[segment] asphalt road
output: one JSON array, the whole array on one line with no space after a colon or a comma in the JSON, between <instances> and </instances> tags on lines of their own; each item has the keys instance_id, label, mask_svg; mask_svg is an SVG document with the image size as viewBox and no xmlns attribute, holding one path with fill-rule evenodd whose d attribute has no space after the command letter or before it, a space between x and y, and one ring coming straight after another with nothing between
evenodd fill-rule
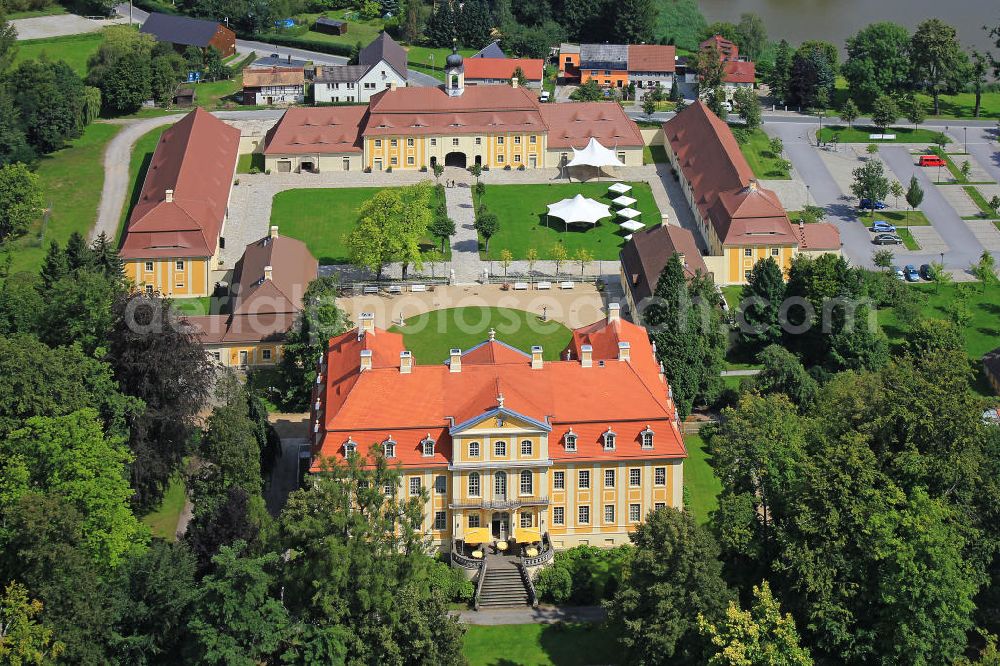
<instances>
[{"instance_id":1,"label":"asphalt road","mask_svg":"<svg viewBox=\"0 0 1000 666\"><path fill-rule=\"evenodd\" d=\"M290 47L278 46L264 42L238 39L236 43L237 52L244 56L255 51L261 57L276 53L281 57L290 56L294 59L311 61L316 64L333 65L343 65L347 63L348 59L344 57ZM440 81L429 75L411 70L408 74L408 83L413 86L432 87L442 84ZM131 10L132 20L141 25L150 13L133 6ZM129 17L129 3L115 5L115 9L121 16Z\"/></svg>"}]
</instances>

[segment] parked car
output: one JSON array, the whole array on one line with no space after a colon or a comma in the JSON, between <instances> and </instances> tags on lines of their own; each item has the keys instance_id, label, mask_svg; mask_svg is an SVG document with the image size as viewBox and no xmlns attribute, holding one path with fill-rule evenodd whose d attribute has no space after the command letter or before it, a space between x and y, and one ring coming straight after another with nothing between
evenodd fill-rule
<instances>
[{"instance_id":1,"label":"parked car","mask_svg":"<svg viewBox=\"0 0 1000 666\"><path fill-rule=\"evenodd\" d=\"M946 165L944 159L937 155L930 154L928 155L920 155L918 161L918 165L922 167L941 167Z\"/></svg>"},{"instance_id":2,"label":"parked car","mask_svg":"<svg viewBox=\"0 0 1000 666\"><path fill-rule=\"evenodd\" d=\"M903 270L899 266L891 266L890 271L897 279L901 281L905 281L905 275Z\"/></svg>"},{"instance_id":3,"label":"parked car","mask_svg":"<svg viewBox=\"0 0 1000 666\"><path fill-rule=\"evenodd\" d=\"M920 276L915 266L913 265L906 265L904 268L904 274L907 282L920 282Z\"/></svg>"},{"instance_id":4,"label":"parked car","mask_svg":"<svg viewBox=\"0 0 1000 666\"><path fill-rule=\"evenodd\" d=\"M932 267L928 264L924 264L920 266L919 272L921 277L925 280L929 281L933 279L933 271Z\"/></svg>"},{"instance_id":5,"label":"parked car","mask_svg":"<svg viewBox=\"0 0 1000 666\"><path fill-rule=\"evenodd\" d=\"M872 243L878 245L899 245L903 243L902 239L898 235L890 233L881 233L874 236Z\"/></svg>"},{"instance_id":6,"label":"parked car","mask_svg":"<svg viewBox=\"0 0 1000 666\"><path fill-rule=\"evenodd\" d=\"M871 199L867 198L862 198L859 203L859 208L865 209L869 209L880 210L887 208L887 204L881 201L874 201L874 204Z\"/></svg>"},{"instance_id":7,"label":"parked car","mask_svg":"<svg viewBox=\"0 0 1000 666\"><path fill-rule=\"evenodd\" d=\"M877 233L895 233L897 228L893 225L883 220L876 220L871 228L871 231Z\"/></svg>"},{"instance_id":8,"label":"parked car","mask_svg":"<svg viewBox=\"0 0 1000 666\"><path fill-rule=\"evenodd\" d=\"M543 103L548 102L550 97L549 91L545 90L540 93L539 101Z\"/></svg>"}]
</instances>

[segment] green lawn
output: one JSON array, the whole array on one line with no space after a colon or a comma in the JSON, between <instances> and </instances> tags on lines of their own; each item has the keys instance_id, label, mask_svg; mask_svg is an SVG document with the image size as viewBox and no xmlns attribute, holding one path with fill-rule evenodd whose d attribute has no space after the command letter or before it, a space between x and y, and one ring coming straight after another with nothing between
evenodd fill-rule
<instances>
[{"instance_id":1,"label":"green lawn","mask_svg":"<svg viewBox=\"0 0 1000 666\"><path fill-rule=\"evenodd\" d=\"M972 219L977 219L980 217L996 217L996 212L989 205L985 198L976 187L970 185L962 187L975 204L979 207L982 214L981 216L972 216Z\"/></svg>"},{"instance_id":2,"label":"green lawn","mask_svg":"<svg viewBox=\"0 0 1000 666\"><path fill-rule=\"evenodd\" d=\"M659 163L670 163L663 145L643 146L643 161L644 165Z\"/></svg>"},{"instance_id":3,"label":"green lawn","mask_svg":"<svg viewBox=\"0 0 1000 666\"><path fill-rule=\"evenodd\" d=\"M87 62L90 56L96 52L103 38L101 32L33 40L19 41L18 48L15 58L15 64L31 59L37 59L44 54L49 60L65 60L78 75L85 76L87 71Z\"/></svg>"},{"instance_id":4,"label":"green lawn","mask_svg":"<svg viewBox=\"0 0 1000 666\"><path fill-rule=\"evenodd\" d=\"M259 172L263 172L265 168L264 157L262 153L252 153L250 154L242 154L238 156L237 173L246 174L250 173L251 168L256 168Z\"/></svg>"},{"instance_id":5,"label":"green lawn","mask_svg":"<svg viewBox=\"0 0 1000 666\"><path fill-rule=\"evenodd\" d=\"M129 181L132 185L129 194L129 198L124 207L122 213L117 236L119 240L125 228L126 223L134 207L138 201L145 178L147 170L152 158L153 153L162 134L173 125L170 124L155 128L138 139L133 147L129 168Z\"/></svg>"},{"instance_id":6,"label":"green lawn","mask_svg":"<svg viewBox=\"0 0 1000 666\"><path fill-rule=\"evenodd\" d=\"M740 146L741 151L756 176L763 179L790 179L790 173L783 168L781 156L771 152L770 145L770 137L762 130L758 129L751 133L748 141Z\"/></svg>"},{"instance_id":7,"label":"green lawn","mask_svg":"<svg viewBox=\"0 0 1000 666\"><path fill-rule=\"evenodd\" d=\"M910 287L924 293L927 297L923 307L923 316L939 319L948 319L947 306L955 300L960 286L964 287L968 296L967 303L973 317L964 332L965 346L970 358L977 361L986 353L1000 346L1000 289L988 288L984 291L979 283L968 285L950 284L939 288L932 284L917 284ZM892 309L883 309L878 312L878 318L892 345L902 344L905 332Z\"/></svg>"},{"instance_id":8,"label":"green lawn","mask_svg":"<svg viewBox=\"0 0 1000 666\"><path fill-rule=\"evenodd\" d=\"M8 13L5 17L9 20L15 20L19 19L58 15L67 13L66 8L57 4L53 4L45 8Z\"/></svg>"},{"instance_id":9,"label":"green lawn","mask_svg":"<svg viewBox=\"0 0 1000 666\"><path fill-rule=\"evenodd\" d=\"M391 329L403 334L406 348L412 352L418 364L439 364L448 358L450 349L455 348L466 350L488 339L488 330L494 328L497 339L527 353L534 344L543 346L545 359L555 361L571 340L571 331L563 325L550 319L547 323L540 320L540 314L507 308L475 307L436 310L406 319L405 326Z\"/></svg>"},{"instance_id":10,"label":"green lawn","mask_svg":"<svg viewBox=\"0 0 1000 666\"><path fill-rule=\"evenodd\" d=\"M944 137L946 143L952 141L941 132L922 128L915 130L911 127L893 127L888 129L886 133L895 135L895 139L874 141L870 138L869 134L880 133L878 129L873 127L857 126L851 128L841 125L824 126L818 133L820 141L825 142L836 140L840 143L859 143L863 144L878 143L935 143L940 137Z\"/></svg>"},{"instance_id":11,"label":"green lawn","mask_svg":"<svg viewBox=\"0 0 1000 666\"><path fill-rule=\"evenodd\" d=\"M322 265L350 263L346 237L354 228L358 218L358 212L362 204L384 188L364 187L360 188L313 188L286 190L277 194L273 200L270 224L279 226L280 234L302 240ZM440 249L440 242L429 238L422 246L427 250ZM445 261L450 257L450 247L446 246Z\"/></svg>"},{"instance_id":12,"label":"green lawn","mask_svg":"<svg viewBox=\"0 0 1000 666\"><path fill-rule=\"evenodd\" d=\"M45 205L52 210L48 220L39 219L25 235L6 244L3 249L10 249L12 257L11 272L36 271L40 268L50 241L54 240L63 245L72 232L76 231L86 236L95 222L104 179L103 154L106 145L120 130L121 126L98 123L87 127L82 136L63 149L41 158L37 170L42 186Z\"/></svg>"},{"instance_id":13,"label":"green lawn","mask_svg":"<svg viewBox=\"0 0 1000 666\"><path fill-rule=\"evenodd\" d=\"M609 205L613 197L608 196L608 188L614 181L606 180L601 182L522 185L488 185L482 201L499 219L499 230L490 242L488 258L496 261L504 248L509 249L515 259L525 259L528 248L536 248L540 259L548 259L555 243L564 244L570 259L580 247L589 250L594 260L617 260L626 232L609 216L594 226L571 226L565 231L562 221L554 218L546 222L547 205L580 194ZM633 207L642 213L641 221L649 227L661 223L661 215L648 184L636 182L630 195L638 201ZM571 270L571 265L567 262L566 269Z\"/></svg>"},{"instance_id":14,"label":"green lawn","mask_svg":"<svg viewBox=\"0 0 1000 666\"><path fill-rule=\"evenodd\" d=\"M916 226L930 226L930 222L924 213L918 210L906 211L887 211L884 210L876 212L875 219L883 219L890 222L895 226L905 226L909 227ZM871 226L870 217L866 216L868 222L868 226Z\"/></svg>"},{"instance_id":15,"label":"green lawn","mask_svg":"<svg viewBox=\"0 0 1000 666\"><path fill-rule=\"evenodd\" d=\"M143 517L141 521L149 527L154 537L159 537L169 541L175 541L178 521L186 501L185 486L181 476L174 476L169 483L159 508Z\"/></svg>"},{"instance_id":16,"label":"green lawn","mask_svg":"<svg viewBox=\"0 0 1000 666\"><path fill-rule=\"evenodd\" d=\"M689 508L698 523L704 524L708 521L710 512L715 510L718 506L718 496L721 491L721 482L716 476L708 461L709 457L704 440L697 434L684 435L684 440L689 457L685 460L683 472L685 485L688 489ZM732 388L737 389L744 376L724 377L725 380L736 380L727 382Z\"/></svg>"},{"instance_id":17,"label":"green lawn","mask_svg":"<svg viewBox=\"0 0 1000 666\"><path fill-rule=\"evenodd\" d=\"M180 298L171 299L171 302L176 311L184 315L195 316L219 314L226 314L226 299L209 296L204 297Z\"/></svg>"},{"instance_id":18,"label":"green lawn","mask_svg":"<svg viewBox=\"0 0 1000 666\"><path fill-rule=\"evenodd\" d=\"M941 113L939 117L972 118L975 105L975 95L971 93L960 93L955 95L942 95L939 100ZM982 93L980 118L1000 117L1000 93L996 92ZM928 112L929 116L933 110L933 101L930 95L917 94L917 98L923 102Z\"/></svg>"},{"instance_id":19,"label":"green lawn","mask_svg":"<svg viewBox=\"0 0 1000 666\"><path fill-rule=\"evenodd\" d=\"M914 238L908 228L897 228L896 232L902 240L904 247L908 250L916 251L921 249L921 247Z\"/></svg>"},{"instance_id":20,"label":"green lawn","mask_svg":"<svg viewBox=\"0 0 1000 666\"><path fill-rule=\"evenodd\" d=\"M463 653L471 666L585 666L595 664L620 664L621 648L617 645L615 632L605 625L573 624L531 624L489 626L469 625L465 634Z\"/></svg>"}]
</instances>

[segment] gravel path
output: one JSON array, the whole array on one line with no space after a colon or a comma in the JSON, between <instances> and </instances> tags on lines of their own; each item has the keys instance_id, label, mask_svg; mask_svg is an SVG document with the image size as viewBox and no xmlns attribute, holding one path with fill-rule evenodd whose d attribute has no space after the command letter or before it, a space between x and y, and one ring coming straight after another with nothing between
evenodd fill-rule
<instances>
[{"instance_id":1,"label":"gravel path","mask_svg":"<svg viewBox=\"0 0 1000 666\"><path fill-rule=\"evenodd\" d=\"M472 284L482 275L483 263L479 256L478 243L478 235L474 227L475 215L471 189L468 183L459 181L456 187L446 187L445 194L448 215L456 224L456 233L452 238L452 270L454 274L453 284Z\"/></svg>"},{"instance_id":2,"label":"gravel path","mask_svg":"<svg viewBox=\"0 0 1000 666\"><path fill-rule=\"evenodd\" d=\"M127 18L117 18L101 20L94 20L73 14L58 15L37 17L13 20L9 22L16 28L18 40L30 40L82 34L100 31L105 27L112 25L127 23Z\"/></svg>"}]
</instances>

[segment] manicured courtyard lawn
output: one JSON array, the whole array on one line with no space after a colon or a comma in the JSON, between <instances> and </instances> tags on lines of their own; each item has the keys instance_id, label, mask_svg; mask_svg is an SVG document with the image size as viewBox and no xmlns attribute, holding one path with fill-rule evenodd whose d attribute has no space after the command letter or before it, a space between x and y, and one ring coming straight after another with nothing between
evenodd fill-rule
<instances>
[{"instance_id":1,"label":"manicured courtyard lawn","mask_svg":"<svg viewBox=\"0 0 1000 666\"><path fill-rule=\"evenodd\" d=\"M86 236L95 222L104 179L103 154L107 144L122 127L98 122L87 127L82 136L67 147L41 159L37 171L41 181L45 205L52 209L48 221L41 218L34 223L25 235L0 247L0 252L9 248L12 256L11 272L27 271L34 272L40 268L50 241L54 240L63 245L74 230Z\"/></svg>"},{"instance_id":2,"label":"manicured courtyard lawn","mask_svg":"<svg viewBox=\"0 0 1000 666\"><path fill-rule=\"evenodd\" d=\"M861 143L865 144L874 143L935 143L938 138L944 137L946 144L952 140L939 131L920 128L915 130L911 127L891 127L885 133L895 135L895 139L874 141L870 138L870 134L880 133L879 128L864 126L855 126L851 128L841 125L823 126L819 133L820 141L827 142L835 139L840 143Z\"/></svg>"},{"instance_id":3,"label":"manicured courtyard lawn","mask_svg":"<svg viewBox=\"0 0 1000 666\"><path fill-rule=\"evenodd\" d=\"M510 249L514 259L525 259L528 248L536 249L540 259L549 259L554 244L562 242L570 259L580 247L589 250L594 260L617 260L626 232L610 217L600 221L597 226L572 225L566 231L561 220L553 218L546 222L547 205L580 194L609 205L613 197L608 195L608 188L615 181L605 180L600 182L518 185L487 185L486 194L476 205L484 204L499 219L499 232L490 240L488 259L498 260L503 248ZM633 207L642 213L640 220L649 227L660 224L661 216L648 183L628 183L634 187L630 195L638 201ZM485 245L480 238L481 251ZM572 269L568 262L565 269Z\"/></svg>"},{"instance_id":4,"label":"manicured courtyard lawn","mask_svg":"<svg viewBox=\"0 0 1000 666\"><path fill-rule=\"evenodd\" d=\"M455 348L466 350L487 340L489 329L494 328L498 340L528 353L533 345L543 345L545 360L559 360L559 356L571 340L571 331L560 323L550 320L542 323L539 314L508 308L486 307L466 307L436 310L406 319L404 327L394 327L390 330L403 334L406 347L412 352L418 364L432 364L444 362L448 358L450 349Z\"/></svg>"},{"instance_id":5,"label":"manicured courtyard lawn","mask_svg":"<svg viewBox=\"0 0 1000 666\"><path fill-rule=\"evenodd\" d=\"M178 521L186 501L185 486L181 477L177 475L172 478L165 492L162 502L158 508L142 518L142 522L149 527L154 537L162 538L168 541L175 541Z\"/></svg>"},{"instance_id":6,"label":"manicured courtyard lawn","mask_svg":"<svg viewBox=\"0 0 1000 666\"><path fill-rule=\"evenodd\" d=\"M251 153L249 154L242 154L238 155L237 173L242 174L249 174L252 168L256 168L259 172L263 172L265 168L263 153Z\"/></svg>"},{"instance_id":7,"label":"manicured courtyard lawn","mask_svg":"<svg viewBox=\"0 0 1000 666\"><path fill-rule=\"evenodd\" d=\"M204 297L178 298L170 300L173 306L180 314L191 316L196 316L220 314L226 314L226 299L209 296Z\"/></svg>"},{"instance_id":8,"label":"manicured courtyard lawn","mask_svg":"<svg viewBox=\"0 0 1000 666\"><path fill-rule=\"evenodd\" d=\"M970 358L978 361L986 353L1000 346L1000 290L990 286L984 291L979 283L964 285L968 298L968 307L972 314L972 318L964 332L965 346ZM940 287L930 284L918 284L909 286L923 293L927 297L922 310L925 317L948 320L949 316L946 309L955 299L961 285L955 284ZM896 318L893 309L883 309L878 312L878 318L892 345L900 345L904 339L904 330Z\"/></svg>"},{"instance_id":9,"label":"manicured courtyard lawn","mask_svg":"<svg viewBox=\"0 0 1000 666\"><path fill-rule=\"evenodd\" d=\"M669 162L664 146L660 145L643 146L643 164L665 163Z\"/></svg>"},{"instance_id":10,"label":"manicured courtyard lawn","mask_svg":"<svg viewBox=\"0 0 1000 666\"><path fill-rule=\"evenodd\" d=\"M790 173L783 168L782 157L771 152L770 145L770 137L762 130L758 129L751 133L748 141L740 146L741 151L746 159L755 175L762 179L790 179Z\"/></svg>"},{"instance_id":11,"label":"manicured courtyard lawn","mask_svg":"<svg viewBox=\"0 0 1000 666\"><path fill-rule=\"evenodd\" d=\"M683 465L684 486L688 489L689 508L698 523L705 524L709 519L709 513L718 508L718 496L721 491L721 482L716 476L708 461L710 457L706 449L706 444L700 435L694 434L684 435L684 440L688 455ZM724 379L736 381L726 383L737 390L744 377L724 377Z\"/></svg>"},{"instance_id":12,"label":"manicured courtyard lawn","mask_svg":"<svg viewBox=\"0 0 1000 666\"><path fill-rule=\"evenodd\" d=\"M156 147L162 134L173 125L168 124L163 126L155 128L138 139L133 147L129 168L129 180L131 187L128 200L123 208L121 219L119 225L117 237L120 240L127 221L134 207L138 201L145 178L147 170Z\"/></svg>"},{"instance_id":13,"label":"manicured courtyard lawn","mask_svg":"<svg viewBox=\"0 0 1000 666\"><path fill-rule=\"evenodd\" d=\"M322 265L350 263L346 238L354 228L358 218L358 212L362 204L384 188L367 187L363 188L331 188L327 189L313 188L286 190L274 196L270 224L279 226L280 233L303 241ZM440 248L440 242L429 238L426 242L426 249ZM450 247L444 257L450 257Z\"/></svg>"},{"instance_id":14,"label":"manicured courtyard lawn","mask_svg":"<svg viewBox=\"0 0 1000 666\"><path fill-rule=\"evenodd\" d=\"M15 64L31 59L37 59L44 54L50 60L65 60L75 72L81 76L85 76L87 71L87 62L90 56L96 52L103 38L101 32L81 34L33 40L19 41L18 48L15 58Z\"/></svg>"},{"instance_id":15,"label":"manicured courtyard lawn","mask_svg":"<svg viewBox=\"0 0 1000 666\"><path fill-rule=\"evenodd\" d=\"M586 666L596 664L620 664L621 650L617 644L615 632L604 625L597 625L573 623L561 625L528 624L489 626L469 625L465 636L463 653L471 666Z\"/></svg>"}]
</instances>

